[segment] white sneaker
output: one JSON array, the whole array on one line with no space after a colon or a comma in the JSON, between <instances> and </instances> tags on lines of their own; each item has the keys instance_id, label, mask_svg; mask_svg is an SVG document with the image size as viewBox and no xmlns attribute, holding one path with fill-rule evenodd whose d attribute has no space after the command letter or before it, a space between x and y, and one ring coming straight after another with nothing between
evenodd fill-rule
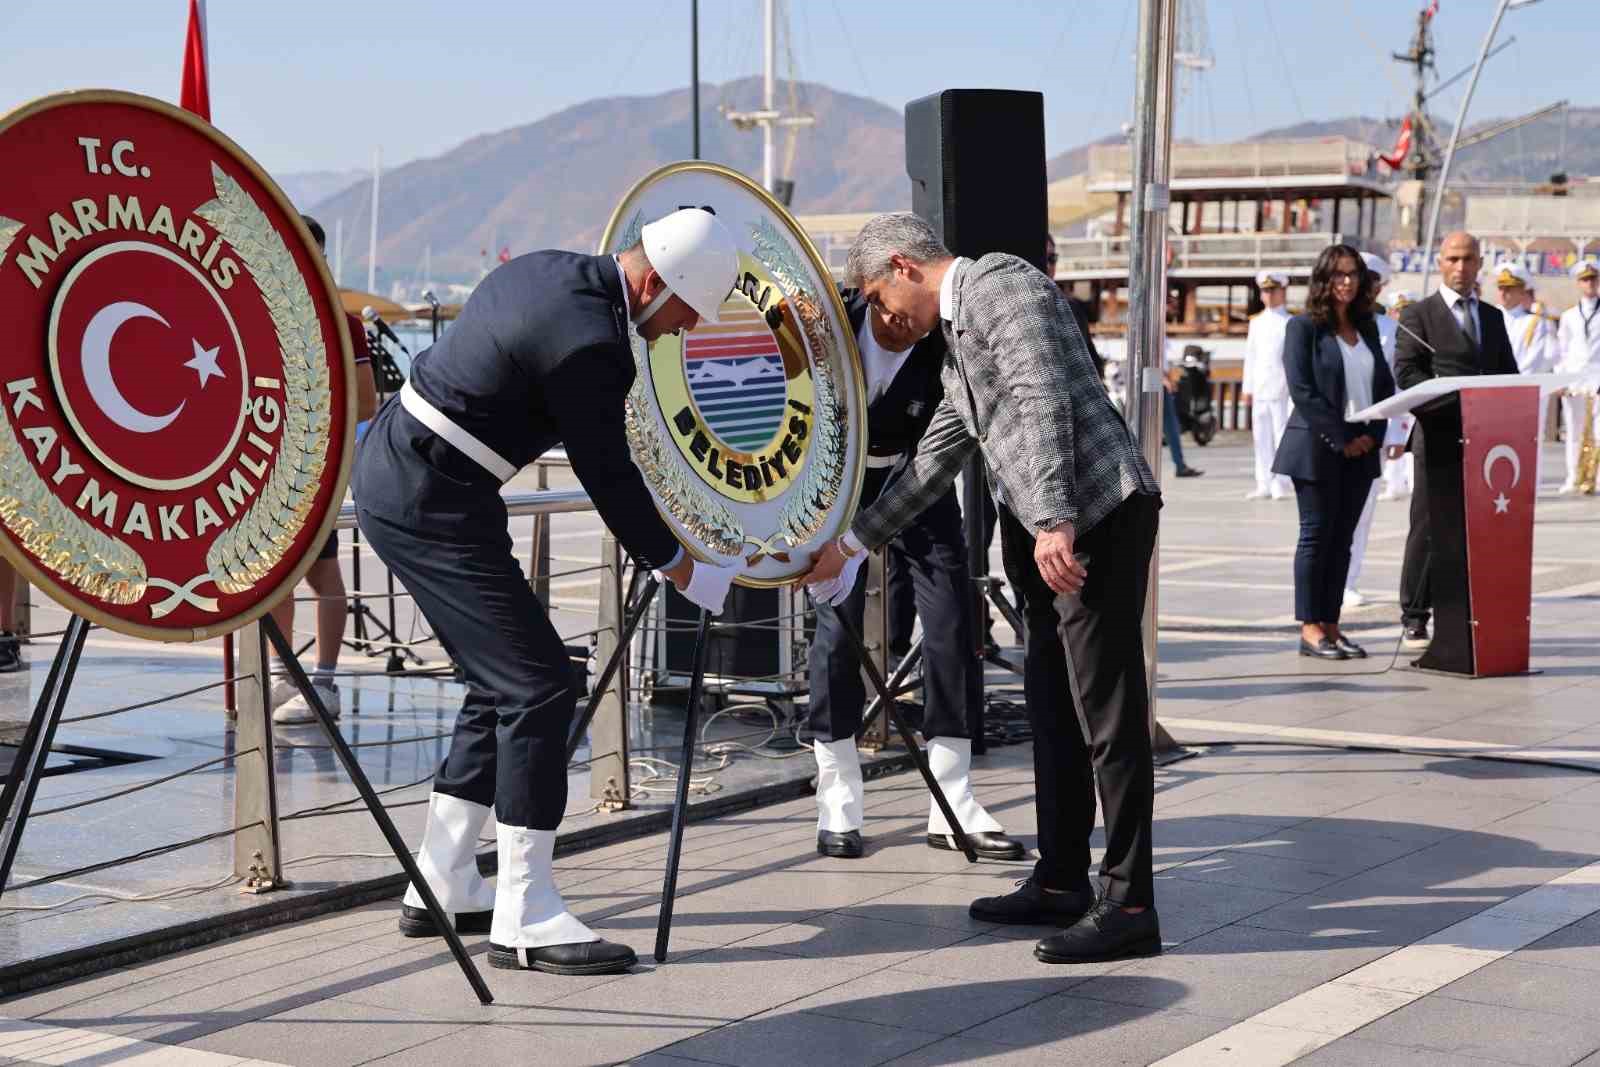
<instances>
[{"instance_id":1,"label":"white sneaker","mask_svg":"<svg viewBox=\"0 0 1600 1067\"><path fill-rule=\"evenodd\" d=\"M1246 493L1244 499L1249 500L1257 500L1266 498L1270 495L1267 491L1257 488Z\"/></svg>"},{"instance_id":2,"label":"white sneaker","mask_svg":"<svg viewBox=\"0 0 1600 1067\"><path fill-rule=\"evenodd\" d=\"M297 693L273 712L273 722L280 725L306 724L317 721L317 717L304 696ZM332 718L338 718L341 712L339 691L333 684L313 681L313 686Z\"/></svg>"},{"instance_id":3,"label":"white sneaker","mask_svg":"<svg viewBox=\"0 0 1600 1067\"><path fill-rule=\"evenodd\" d=\"M1358 590L1351 588L1347 588L1344 592L1342 604L1344 608L1351 609L1363 607L1368 603L1367 598Z\"/></svg>"},{"instance_id":4,"label":"white sneaker","mask_svg":"<svg viewBox=\"0 0 1600 1067\"><path fill-rule=\"evenodd\" d=\"M1284 500L1292 498L1292 493L1275 491L1271 495L1271 499L1276 500Z\"/></svg>"},{"instance_id":5,"label":"white sneaker","mask_svg":"<svg viewBox=\"0 0 1600 1067\"><path fill-rule=\"evenodd\" d=\"M1558 495L1570 495L1576 492L1576 484L1572 482L1565 482L1560 485L1556 491Z\"/></svg>"},{"instance_id":6,"label":"white sneaker","mask_svg":"<svg viewBox=\"0 0 1600 1067\"><path fill-rule=\"evenodd\" d=\"M299 692L293 681L287 678L281 678L272 685L270 697L270 705L274 710L298 696Z\"/></svg>"},{"instance_id":7,"label":"white sneaker","mask_svg":"<svg viewBox=\"0 0 1600 1067\"><path fill-rule=\"evenodd\" d=\"M1389 489L1385 489L1379 493L1376 499L1383 502L1393 501L1399 499L1399 494Z\"/></svg>"}]
</instances>

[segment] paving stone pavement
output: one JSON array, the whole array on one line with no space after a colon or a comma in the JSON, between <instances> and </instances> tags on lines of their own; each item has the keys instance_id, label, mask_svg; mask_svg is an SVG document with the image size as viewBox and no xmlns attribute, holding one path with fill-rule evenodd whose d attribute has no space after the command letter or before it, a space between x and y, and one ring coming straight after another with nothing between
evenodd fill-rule
<instances>
[{"instance_id":1,"label":"paving stone pavement","mask_svg":"<svg viewBox=\"0 0 1600 1067\"><path fill-rule=\"evenodd\" d=\"M1160 716L1198 755L1159 770L1155 840L1164 954L1147 960L1048 968L1030 954L1043 929L994 927L966 915L971 898L1007 890L1029 865L966 862L922 843L927 797L911 774L868 783L868 855L854 862L817 857L809 797L692 826L667 963L650 960L666 845L662 834L570 856L557 862L569 906L604 936L632 944L643 961L631 975L576 979L487 969L483 939L468 942L497 999L480 1008L441 943L400 939L392 901L268 931L0 1002L0 1063L569 1064L1150 1064L1563 1064L1600 1061L1600 1018L1591 1005L1600 967L1600 571L1593 551L1600 501L1542 499L1534 613L1535 677L1465 682L1393 667L1395 579L1405 505L1381 504L1364 588L1377 602L1348 619L1374 659L1332 670L1306 668L1294 657L1286 591L1294 508L1242 501L1247 453L1232 445L1192 453L1208 476L1170 485L1164 520ZM1030 750L1000 746L977 762L980 798L1031 846L1034 833Z\"/></svg>"}]
</instances>

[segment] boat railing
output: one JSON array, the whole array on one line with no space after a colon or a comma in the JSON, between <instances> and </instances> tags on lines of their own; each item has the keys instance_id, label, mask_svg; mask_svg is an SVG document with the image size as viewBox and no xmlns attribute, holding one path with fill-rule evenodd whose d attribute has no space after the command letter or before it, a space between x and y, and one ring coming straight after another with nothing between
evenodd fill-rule
<instances>
[{"instance_id":1,"label":"boat railing","mask_svg":"<svg viewBox=\"0 0 1600 1067\"><path fill-rule=\"evenodd\" d=\"M1288 268L1304 273L1320 252L1329 245L1343 242L1363 251L1383 251L1377 244L1349 233L1331 232L1287 233L1236 233L1169 236L1168 242L1172 257L1168 270L1191 268L1224 268L1249 269ZM1057 239L1058 276L1070 273L1127 268L1130 240L1126 235L1094 238Z\"/></svg>"}]
</instances>

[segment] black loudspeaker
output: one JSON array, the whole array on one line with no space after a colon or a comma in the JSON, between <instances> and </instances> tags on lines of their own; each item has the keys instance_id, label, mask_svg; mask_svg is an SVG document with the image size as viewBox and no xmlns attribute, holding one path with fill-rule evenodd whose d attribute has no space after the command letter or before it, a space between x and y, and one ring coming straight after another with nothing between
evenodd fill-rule
<instances>
[{"instance_id":1,"label":"black loudspeaker","mask_svg":"<svg viewBox=\"0 0 1600 1067\"><path fill-rule=\"evenodd\" d=\"M975 258L994 251L1014 254L1042 268L1048 227L1044 133L1043 94L1023 91L951 89L910 102L905 109L906 168L912 183L912 210L932 225L952 254Z\"/></svg>"}]
</instances>

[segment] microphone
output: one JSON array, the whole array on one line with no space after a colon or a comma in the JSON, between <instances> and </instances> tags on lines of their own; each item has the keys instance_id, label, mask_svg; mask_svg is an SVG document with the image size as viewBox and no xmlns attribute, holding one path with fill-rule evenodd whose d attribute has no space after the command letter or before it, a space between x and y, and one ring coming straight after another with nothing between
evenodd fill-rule
<instances>
[{"instance_id":1,"label":"microphone","mask_svg":"<svg viewBox=\"0 0 1600 1067\"><path fill-rule=\"evenodd\" d=\"M431 289L425 289L421 295L436 311L441 306L434 293Z\"/></svg>"},{"instance_id":2,"label":"microphone","mask_svg":"<svg viewBox=\"0 0 1600 1067\"><path fill-rule=\"evenodd\" d=\"M377 329L380 334L399 347L409 355L409 350L392 329L378 314L372 306L368 305L362 309L362 318Z\"/></svg>"}]
</instances>

